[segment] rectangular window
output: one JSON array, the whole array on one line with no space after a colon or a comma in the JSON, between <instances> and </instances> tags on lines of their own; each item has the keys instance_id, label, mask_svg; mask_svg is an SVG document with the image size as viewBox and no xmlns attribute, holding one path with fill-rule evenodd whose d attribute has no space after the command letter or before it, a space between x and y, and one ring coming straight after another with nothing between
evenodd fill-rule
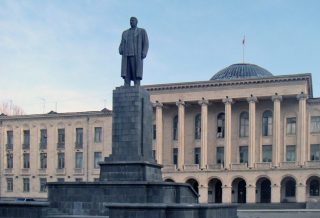
<instances>
[{"instance_id":1,"label":"rectangular window","mask_svg":"<svg viewBox=\"0 0 320 218\"><path fill-rule=\"evenodd\" d=\"M156 140L156 126L157 125L153 124L153 140Z\"/></svg>"},{"instance_id":2,"label":"rectangular window","mask_svg":"<svg viewBox=\"0 0 320 218\"><path fill-rule=\"evenodd\" d=\"M30 147L30 130L24 130L23 133L23 149L29 149Z\"/></svg>"},{"instance_id":3,"label":"rectangular window","mask_svg":"<svg viewBox=\"0 0 320 218\"><path fill-rule=\"evenodd\" d=\"M313 161L320 160L320 145L318 144L311 144L310 149L310 160Z\"/></svg>"},{"instance_id":4,"label":"rectangular window","mask_svg":"<svg viewBox=\"0 0 320 218\"><path fill-rule=\"evenodd\" d=\"M45 178L40 178L40 192L46 192L47 190L47 179Z\"/></svg>"},{"instance_id":5,"label":"rectangular window","mask_svg":"<svg viewBox=\"0 0 320 218\"><path fill-rule=\"evenodd\" d=\"M30 168L30 154L28 153L23 153L23 168L27 169Z\"/></svg>"},{"instance_id":6,"label":"rectangular window","mask_svg":"<svg viewBox=\"0 0 320 218\"><path fill-rule=\"evenodd\" d=\"M95 127L94 132L94 142L96 143L100 143L102 140L102 127Z\"/></svg>"},{"instance_id":7,"label":"rectangular window","mask_svg":"<svg viewBox=\"0 0 320 218\"><path fill-rule=\"evenodd\" d=\"M76 128L76 143L75 143L77 148L82 148L83 146L83 128Z\"/></svg>"},{"instance_id":8,"label":"rectangular window","mask_svg":"<svg viewBox=\"0 0 320 218\"><path fill-rule=\"evenodd\" d=\"M173 148L173 164L177 165L178 163L178 148Z\"/></svg>"},{"instance_id":9,"label":"rectangular window","mask_svg":"<svg viewBox=\"0 0 320 218\"><path fill-rule=\"evenodd\" d=\"M11 153L7 153L7 169L12 169L13 167L13 154Z\"/></svg>"},{"instance_id":10,"label":"rectangular window","mask_svg":"<svg viewBox=\"0 0 320 218\"><path fill-rule=\"evenodd\" d=\"M7 131L7 149L13 149L13 131L11 130L9 131Z\"/></svg>"},{"instance_id":11,"label":"rectangular window","mask_svg":"<svg viewBox=\"0 0 320 218\"><path fill-rule=\"evenodd\" d=\"M83 168L83 153L81 152L76 152L75 155L75 167L76 169L80 169Z\"/></svg>"},{"instance_id":12,"label":"rectangular window","mask_svg":"<svg viewBox=\"0 0 320 218\"><path fill-rule=\"evenodd\" d=\"M99 162L102 161L102 152L94 152L94 168L96 169L100 168Z\"/></svg>"},{"instance_id":13,"label":"rectangular window","mask_svg":"<svg viewBox=\"0 0 320 218\"><path fill-rule=\"evenodd\" d=\"M240 163L248 163L248 146L240 146L239 149L239 157Z\"/></svg>"},{"instance_id":14,"label":"rectangular window","mask_svg":"<svg viewBox=\"0 0 320 218\"><path fill-rule=\"evenodd\" d=\"M312 116L311 119L310 127L311 131L311 133L320 133L320 116Z\"/></svg>"},{"instance_id":15,"label":"rectangular window","mask_svg":"<svg viewBox=\"0 0 320 218\"><path fill-rule=\"evenodd\" d=\"M286 148L286 161L291 162L292 162L296 161L296 146L294 145L287 145Z\"/></svg>"},{"instance_id":16,"label":"rectangular window","mask_svg":"<svg viewBox=\"0 0 320 218\"><path fill-rule=\"evenodd\" d=\"M63 127L62 129L58 129L58 148L64 148L65 142L65 130Z\"/></svg>"},{"instance_id":17,"label":"rectangular window","mask_svg":"<svg viewBox=\"0 0 320 218\"><path fill-rule=\"evenodd\" d=\"M197 147L194 149L194 163L196 164L200 164L201 154L201 148Z\"/></svg>"},{"instance_id":18,"label":"rectangular window","mask_svg":"<svg viewBox=\"0 0 320 218\"><path fill-rule=\"evenodd\" d=\"M63 152L59 152L61 153L58 153L58 169L64 169L65 167L65 154Z\"/></svg>"},{"instance_id":19,"label":"rectangular window","mask_svg":"<svg viewBox=\"0 0 320 218\"><path fill-rule=\"evenodd\" d=\"M224 147L218 147L217 146L216 157L217 164L224 164Z\"/></svg>"},{"instance_id":20,"label":"rectangular window","mask_svg":"<svg viewBox=\"0 0 320 218\"><path fill-rule=\"evenodd\" d=\"M7 192L13 192L13 178L7 178Z\"/></svg>"},{"instance_id":21,"label":"rectangular window","mask_svg":"<svg viewBox=\"0 0 320 218\"><path fill-rule=\"evenodd\" d=\"M29 192L30 190L30 182L29 178L23 178L23 192Z\"/></svg>"},{"instance_id":22,"label":"rectangular window","mask_svg":"<svg viewBox=\"0 0 320 218\"><path fill-rule=\"evenodd\" d=\"M65 179L63 178L57 178L57 182L65 182Z\"/></svg>"},{"instance_id":23,"label":"rectangular window","mask_svg":"<svg viewBox=\"0 0 320 218\"><path fill-rule=\"evenodd\" d=\"M47 153L40 153L40 169L46 169L47 167Z\"/></svg>"},{"instance_id":24,"label":"rectangular window","mask_svg":"<svg viewBox=\"0 0 320 218\"><path fill-rule=\"evenodd\" d=\"M75 181L78 182L82 182L84 180L81 178L75 178Z\"/></svg>"},{"instance_id":25,"label":"rectangular window","mask_svg":"<svg viewBox=\"0 0 320 218\"><path fill-rule=\"evenodd\" d=\"M41 129L40 132L40 149L47 149L47 129Z\"/></svg>"},{"instance_id":26,"label":"rectangular window","mask_svg":"<svg viewBox=\"0 0 320 218\"><path fill-rule=\"evenodd\" d=\"M287 135L295 135L296 133L296 117L290 117L292 118L287 118Z\"/></svg>"},{"instance_id":27,"label":"rectangular window","mask_svg":"<svg viewBox=\"0 0 320 218\"><path fill-rule=\"evenodd\" d=\"M272 162L272 145L263 145L262 148L262 161L265 162Z\"/></svg>"}]
</instances>

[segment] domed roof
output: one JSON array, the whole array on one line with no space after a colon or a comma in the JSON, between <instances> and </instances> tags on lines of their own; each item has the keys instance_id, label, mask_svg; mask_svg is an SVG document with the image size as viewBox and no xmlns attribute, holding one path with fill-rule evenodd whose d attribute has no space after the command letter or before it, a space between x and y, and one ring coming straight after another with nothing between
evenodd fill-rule
<instances>
[{"instance_id":1,"label":"domed roof","mask_svg":"<svg viewBox=\"0 0 320 218\"><path fill-rule=\"evenodd\" d=\"M237 79L256 78L271 77L273 76L270 72L263 68L257 65L246 63L241 63L237 64L234 64L221 70L214 75L210 80L232 80Z\"/></svg>"}]
</instances>

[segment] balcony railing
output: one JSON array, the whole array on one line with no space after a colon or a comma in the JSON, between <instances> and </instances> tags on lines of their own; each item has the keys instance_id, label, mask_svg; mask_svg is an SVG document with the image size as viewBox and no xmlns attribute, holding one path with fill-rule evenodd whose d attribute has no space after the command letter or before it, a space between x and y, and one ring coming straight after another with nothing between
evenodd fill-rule
<instances>
[{"instance_id":1,"label":"balcony railing","mask_svg":"<svg viewBox=\"0 0 320 218\"><path fill-rule=\"evenodd\" d=\"M57 168L56 170L56 174L65 174L65 168Z\"/></svg>"},{"instance_id":2,"label":"balcony railing","mask_svg":"<svg viewBox=\"0 0 320 218\"><path fill-rule=\"evenodd\" d=\"M219 170L223 169L223 164L221 163L217 164L209 164L208 167L209 170Z\"/></svg>"},{"instance_id":3,"label":"balcony railing","mask_svg":"<svg viewBox=\"0 0 320 218\"><path fill-rule=\"evenodd\" d=\"M75 148L78 149L82 149L83 147L83 143L81 142L75 142Z\"/></svg>"},{"instance_id":4,"label":"balcony railing","mask_svg":"<svg viewBox=\"0 0 320 218\"><path fill-rule=\"evenodd\" d=\"M232 163L231 165L231 169L234 170L240 170L247 169L248 168L247 163Z\"/></svg>"},{"instance_id":5,"label":"balcony railing","mask_svg":"<svg viewBox=\"0 0 320 218\"><path fill-rule=\"evenodd\" d=\"M43 150L47 149L47 142L41 142L39 143L39 147L42 151Z\"/></svg>"},{"instance_id":6,"label":"balcony railing","mask_svg":"<svg viewBox=\"0 0 320 218\"><path fill-rule=\"evenodd\" d=\"M8 169L4 169L4 174L13 174L13 168L6 168Z\"/></svg>"},{"instance_id":7,"label":"balcony railing","mask_svg":"<svg viewBox=\"0 0 320 218\"><path fill-rule=\"evenodd\" d=\"M318 160L314 160L316 161L307 161L306 163L306 167L311 168L319 168L320 166L320 161Z\"/></svg>"},{"instance_id":8,"label":"balcony railing","mask_svg":"<svg viewBox=\"0 0 320 218\"><path fill-rule=\"evenodd\" d=\"M13 144L6 144L6 149L8 150L12 150L13 148Z\"/></svg>"},{"instance_id":9,"label":"balcony railing","mask_svg":"<svg viewBox=\"0 0 320 218\"><path fill-rule=\"evenodd\" d=\"M298 163L296 162L280 162L280 168L297 168L298 167Z\"/></svg>"},{"instance_id":10,"label":"balcony railing","mask_svg":"<svg viewBox=\"0 0 320 218\"><path fill-rule=\"evenodd\" d=\"M22 176L23 175L30 174L30 168L22 168L21 171Z\"/></svg>"},{"instance_id":11,"label":"balcony railing","mask_svg":"<svg viewBox=\"0 0 320 218\"><path fill-rule=\"evenodd\" d=\"M84 172L83 168L75 168L74 170L74 174L84 174Z\"/></svg>"},{"instance_id":12,"label":"balcony railing","mask_svg":"<svg viewBox=\"0 0 320 218\"><path fill-rule=\"evenodd\" d=\"M260 169L271 169L271 162L259 162L255 163L255 168Z\"/></svg>"},{"instance_id":13,"label":"balcony railing","mask_svg":"<svg viewBox=\"0 0 320 218\"><path fill-rule=\"evenodd\" d=\"M183 167L185 171L190 171L199 170L199 164L185 164Z\"/></svg>"},{"instance_id":14,"label":"balcony railing","mask_svg":"<svg viewBox=\"0 0 320 218\"><path fill-rule=\"evenodd\" d=\"M171 172L176 171L176 165L175 164L171 164L169 165L163 165L163 169L162 167L163 172Z\"/></svg>"},{"instance_id":15,"label":"balcony railing","mask_svg":"<svg viewBox=\"0 0 320 218\"><path fill-rule=\"evenodd\" d=\"M30 144L28 143L24 143L23 142L22 147L24 150L29 150L30 148Z\"/></svg>"},{"instance_id":16,"label":"balcony railing","mask_svg":"<svg viewBox=\"0 0 320 218\"><path fill-rule=\"evenodd\" d=\"M57 149L64 149L65 147L65 142L58 142L57 145Z\"/></svg>"},{"instance_id":17,"label":"balcony railing","mask_svg":"<svg viewBox=\"0 0 320 218\"><path fill-rule=\"evenodd\" d=\"M41 175L45 175L47 173L47 169L45 168L40 168L38 171L39 174Z\"/></svg>"}]
</instances>

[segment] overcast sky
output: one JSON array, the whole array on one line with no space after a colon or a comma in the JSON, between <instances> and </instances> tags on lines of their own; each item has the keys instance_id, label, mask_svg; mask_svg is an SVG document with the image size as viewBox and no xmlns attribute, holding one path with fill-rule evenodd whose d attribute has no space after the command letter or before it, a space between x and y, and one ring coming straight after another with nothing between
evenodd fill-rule
<instances>
[{"instance_id":1,"label":"overcast sky","mask_svg":"<svg viewBox=\"0 0 320 218\"><path fill-rule=\"evenodd\" d=\"M275 75L281 75L301 73L312 73L314 97L320 96L319 82L320 78L320 1L313 0L249 0L220 1L208 0L151 0L105 0L0 0L0 101L10 101L22 107L26 113L42 113L45 105L46 112L57 108L58 112L100 110L106 106L111 109L112 97L112 90L123 83L120 77L120 66L121 56L117 53L122 31L129 28L129 17L136 16L139 20L138 26L146 29L149 37L150 45L149 52L144 64L144 76L142 84L152 84L208 80L218 71L232 64L242 62L242 39L246 35L245 62L256 64L268 70Z\"/></svg>"}]
</instances>

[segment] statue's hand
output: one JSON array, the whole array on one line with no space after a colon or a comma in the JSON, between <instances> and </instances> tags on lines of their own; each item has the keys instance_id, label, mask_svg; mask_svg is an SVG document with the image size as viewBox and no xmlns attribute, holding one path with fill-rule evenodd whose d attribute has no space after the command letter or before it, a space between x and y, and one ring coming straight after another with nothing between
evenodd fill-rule
<instances>
[{"instance_id":1,"label":"statue's hand","mask_svg":"<svg viewBox=\"0 0 320 218\"><path fill-rule=\"evenodd\" d=\"M144 54L142 54L142 59L146 58L146 55Z\"/></svg>"}]
</instances>

